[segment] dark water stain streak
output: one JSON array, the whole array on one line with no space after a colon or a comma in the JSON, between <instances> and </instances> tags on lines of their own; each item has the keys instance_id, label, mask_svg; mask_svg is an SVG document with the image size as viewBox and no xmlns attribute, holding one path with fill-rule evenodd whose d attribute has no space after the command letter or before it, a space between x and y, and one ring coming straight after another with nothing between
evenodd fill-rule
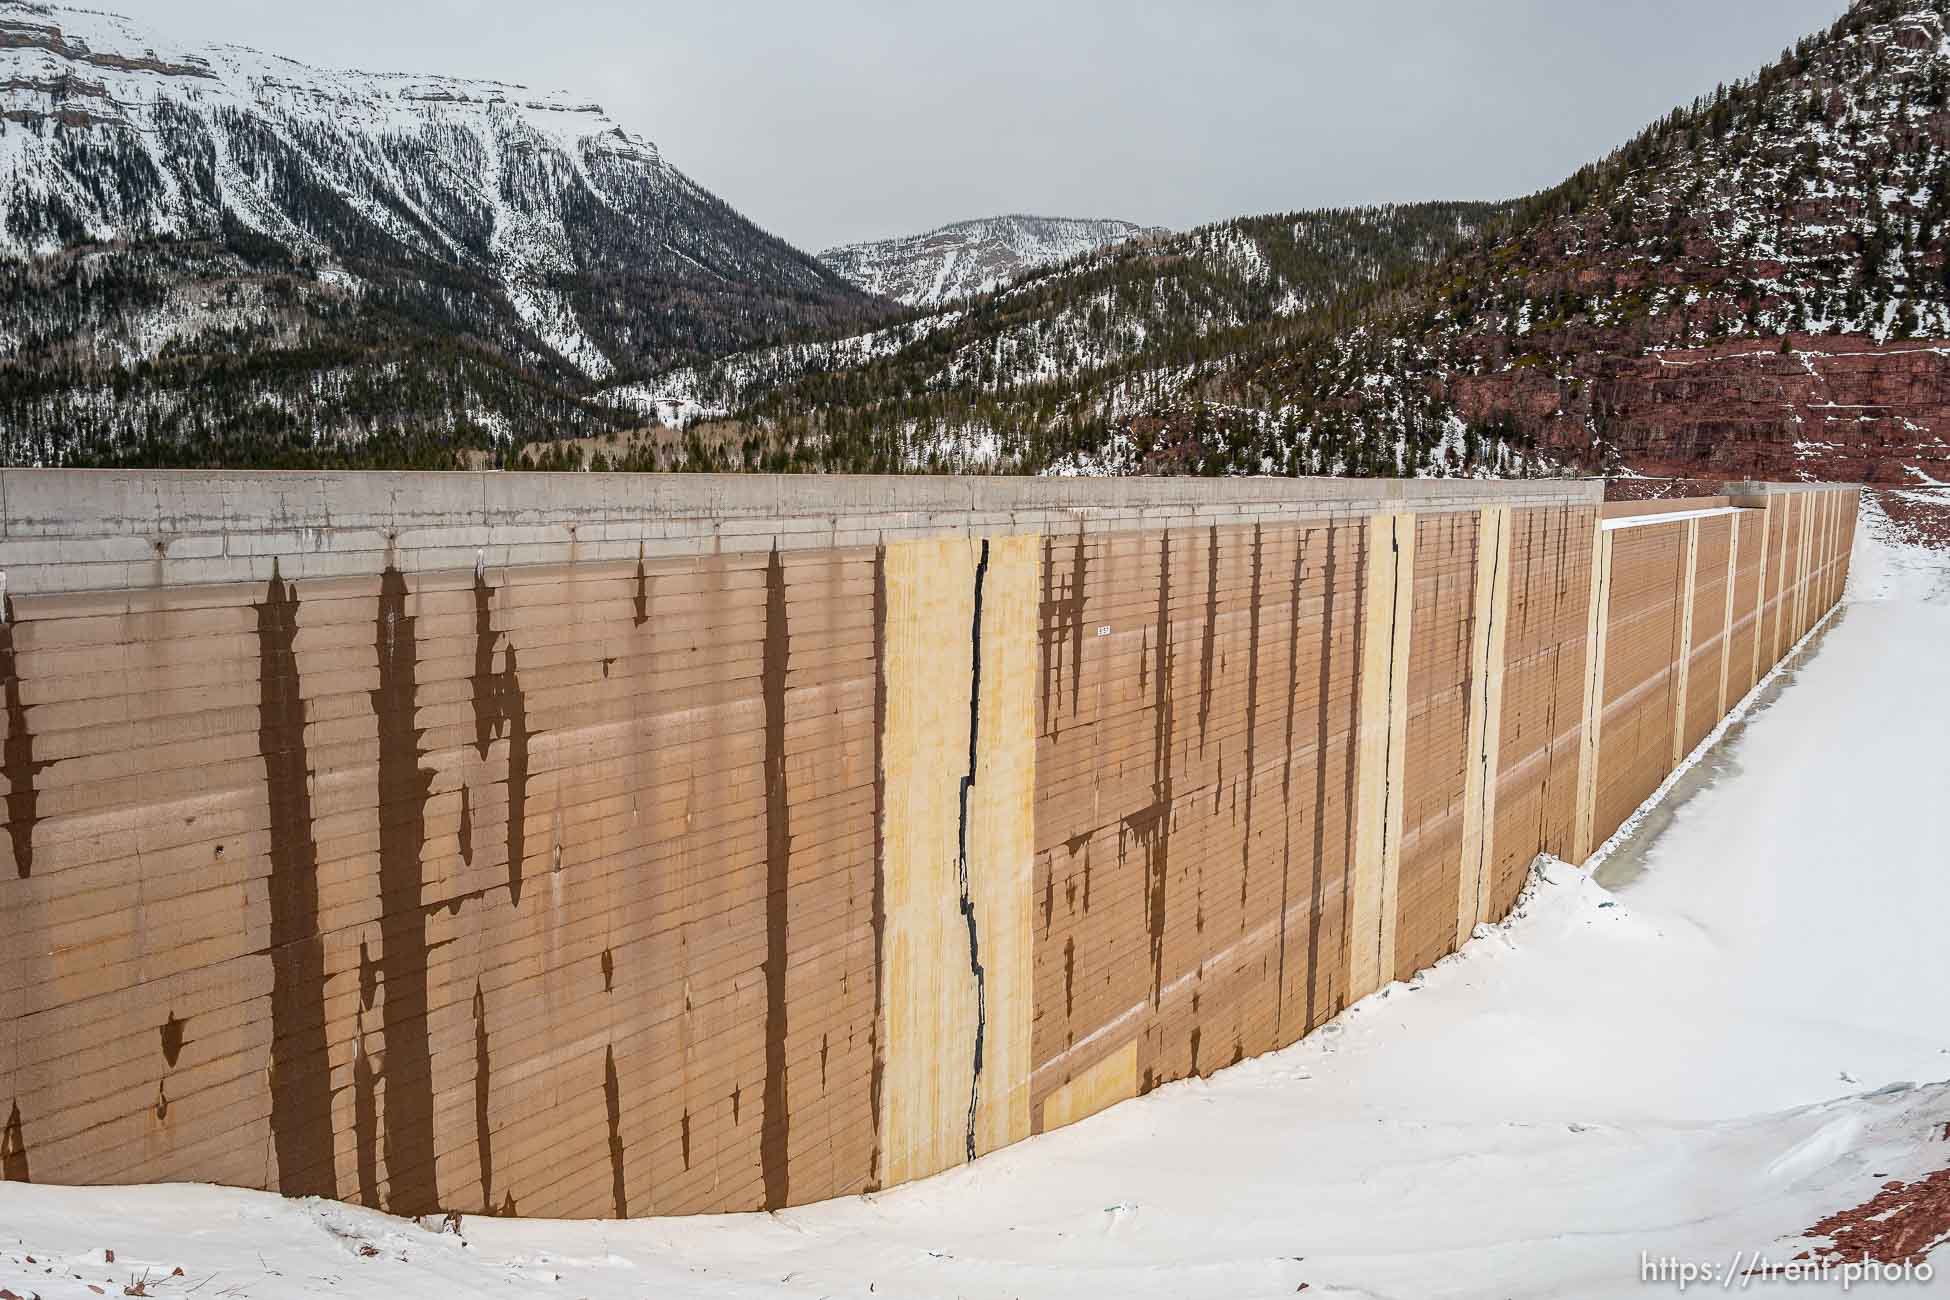
<instances>
[{"instance_id":1,"label":"dark water stain streak","mask_svg":"<svg viewBox=\"0 0 1950 1300\"><path fill-rule=\"evenodd\" d=\"M484 573L476 573L474 585L475 623L474 671L470 683L476 735L476 753L485 762L493 740L507 736L507 874L511 905L520 906L523 888L525 856L525 828L532 735L528 725L525 694L520 684L516 647L510 641L503 647L503 668L494 670L494 649L500 637L493 628L492 601L496 588L487 584Z\"/></svg>"},{"instance_id":2,"label":"dark water stain streak","mask_svg":"<svg viewBox=\"0 0 1950 1300\"><path fill-rule=\"evenodd\" d=\"M17 1100L11 1104L9 1116L4 1129L0 1131L0 1181L28 1183L32 1181L21 1113Z\"/></svg>"},{"instance_id":3,"label":"dark water stain streak","mask_svg":"<svg viewBox=\"0 0 1950 1300\"><path fill-rule=\"evenodd\" d=\"M380 686L369 693L378 726L379 862L381 898L379 975L383 985L385 1114L384 1143L389 1191L388 1212L409 1215L433 1213L441 1209L435 1164L433 1086L429 1040L429 960L422 862L426 814L434 771L422 765L421 732L417 727L417 643L415 619L406 613L409 592L403 574L391 566L383 573L376 620L375 646Z\"/></svg>"},{"instance_id":4,"label":"dark water stain streak","mask_svg":"<svg viewBox=\"0 0 1950 1300\"><path fill-rule=\"evenodd\" d=\"M767 923L765 1055L761 1157L765 1210L778 1210L789 1204L789 1117L786 1048L788 1027L787 974L790 861L790 797L786 774L787 679L790 649L785 577L782 558L775 545L766 569L766 608L762 668L765 739L763 765L767 834Z\"/></svg>"},{"instance_id":5,"label":"dark water stain streak","mask_svg":"<svg viewBox=\"0 0 1950 1300\"><path fill-rule=\"evenodd\" d=\"M1205 748L1211 706L1215 663L1218 599L1220 544L1218 528L1215 524L1210 529L1207 548L1206 596L1200 667L1200 697L1198 710L1199 750L1202 757Z\"/></svg>"},{"instance_id":6,"label":"dark water stain streak","mask_svg":"<svg viewBox=\"0 0 1950 1300\"><path fill-rule=\"evenodd\" d=\"M607 1142L611 1171L611 1191L614 1216L620 1220L629 1218L627 1189L625 1177L625 1147L621 1134L621 1111L620 1082L615 1061L613 1045L607 1045L605 1052L604 1082L603 1086L607 1127Z\"/></svg>"},{"instance_id":7,"label":"dark water stain streak","mask_svg":"<svg viewBox=\"0 0 1950 1300\"><path fill-rule=\"evenodd\" d=\"M1256 752L1259 691L1262 580L1263 570L1263 538L1261 525L1255 524L1253 534L1249 612L1248 690L1246 708L1245 758L1246 780L1240 890L1240 934L1245 934L1247 927L1246 915L1253 847L1253 830L1257 773Z\"/></svg>"},{"instance_id":8,"label":"dark water stain streak","mask_svg":"<svg viewBox=\"0 0 1950 1300\"><path fill-rule=\"evenodd\" d=\"M35 760L34 752L35 739L22 695L15 641L17 617L12 597L4 598L4 619L0 621L0 682L8 724L4 746L0 748L0 763L8 782L6 804L8 827L18 878L25 879L31 876L34 856L33 833L38 821L38 775L58 760Z\"/></svg>"},{"instance_id":9,"label":"dark water stain streak","mask_svg":"<svg viewBox=\"0 0 1950 1300\"><path fill-rule=\"evenodd\" d=\"M490 1112L492 1064L482 985L477 978L472 1005L475 1039L474 1115L475 1119L477 1159L480 1175L482 1213L494 1214L493 1189L493 1157Z\"/></svg>"},{"instance_id":10,"label":"dark water stain streak","mask_svg":"<svg viewBox=\"0 0 1950 1300\"><path fill-rule=\"evenodd\" d=\"M1306 1020L1301 1032L1310 1032L1319 1021L1319 975L1322 955L1320 939L1326 871L1325 802L1327 795L1327 765L1334 658L1334 635L1339 594L1337 589L1338 525L1329 522L1323 578L1323 618L1319 668L1315 747L1316 755L1315 804L1308 932L1308 978ZM1353 745L1350 731L1348 749L1349 781L1343 815L1351 827L1353 819ZM1360 662L1358 648L1352 662ZM1358 692L1350 691L1350 696L1358 700Z\"/></svg>"},{"instance_id":11,"label":"dark water stain streak","mask_svg":"<svg viewBox=\"0 0 1950 1300\"><path fill-rule=\"evenodd\" d=\"M276 563L263 600L255 605L259 659L259 751L264 765L269 817L269 958L272 965L271 1123L281 1193L288 1196L335 1196L337 1188L325 997L326 959L319 923L318 858L310 790L311 775L305 733L307 713L296 657L299 603L294 585L281 581Z\"/></svg>"}]
</instances>

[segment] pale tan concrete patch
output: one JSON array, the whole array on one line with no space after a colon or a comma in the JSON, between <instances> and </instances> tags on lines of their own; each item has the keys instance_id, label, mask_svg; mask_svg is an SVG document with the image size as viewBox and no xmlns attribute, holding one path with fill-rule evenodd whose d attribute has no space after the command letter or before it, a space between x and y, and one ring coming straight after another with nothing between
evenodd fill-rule
<instances>
[{"instance_id":1,"label":"pale tan concrete patch","mask_svg":"<svg viewBox=\"0 0 1950 1300\"><path fill-rule=\"evenodd\" d=\"M1596 793L1602 737L1603 702L1613 551L1612 538L1599 525L1592 552L1586 640L1587 651L1573 846L1573 859L1581 865L1595 849L1594 836Z\"/></svg>"},{"instance_id":2,"label":"pale tan concrete patch","mask_svg":"<svg viewBox=\"0 0 1950 1300\"><path fill-rule=\"evenodd\" d=\"M970 771L971 697L975 687L975 594L983 543L973 539L914 542L887 548L884 767L885 932L882 1139L888 1183L909 1182L964 1162L972 1139L977 1155L1027 1136L1031 1013L1030 888L1032 869L1038 540L1026 537L993 540L981 578L979 734L966 814L968 895L982 976L976 979L961 880L963 783ZM974 1067L978 1037L983 1051L979 1076Z\"/></svg>"},{"instance_id":3,"label":"pale tan concrete patch","mask_svg":"<svg viewBox=\"0 0 1950 1300\"><path fill-rule=\"evenodd\" d=\"M1412 514L1380 514L1370 517L1360 706L1356 806L1356 851L1352 871L1348 947L1350 1000L1358 1000L1379 988L1384 972L1394 971L1401 842L1404 819L1402 792L1406 766L1407 678L1411 628L1416 521Z\"/></svg>"},{"instance_id":4,"label":"pale tan concrete patch","mask_svg":"<svg viewBox=\"0 0 1950 1300\"><path fill-rule=\"evenodd\" d=\"M1125 1046L1046 1097L1042 1106L1041 1129L1045 1132L1076 1122L1120 1102L1136 1097L1138 1043L1133 1040Z\"/></svg>"},{"instance_id":5,"label":"pale tan concrete patch","mask_svg":"<svg viewBox=\"0 0 1950 1300\"><path fill-rule=\"evenodd\" d=\"M1031 1029L1033 1017L1033 950L1031 929L1035 834L1036 693L1039 667L1040 539L1031 535L993 539L984 586L978 771L968 809L970 873L986 983L987 1018L976 1130L978 1155L1030 1136Z\"/></svg>"},{"instance_id":6,"label":"pale tan concrete patch","mask_svg":"<svg viewBox=\"0 0 1950 1300\"><path fill-rule=\"evenodd\" d=\"M1691 686L1691 665L1696 597L1699 520L1688 520L1680 577L1682 594L1679 627L1679 643L1674 671L1675 677L1671 767L1676 768L1686 753L1686 724L1688 699Z\"/></svg>"},{"instance_id":7,"label":"pale tan concrete patch","mask_svg":"<svg viewBox=\"0 0 1950 1300\"><path fill-rule=\"evenodd\" d=\"M1495 767L1500 750L1512 539L1511 509L1493 505L1480 511L1473 623L1463 838L1457 914L1456 944L1459 948L1488 916L1490 864L1495 860L1496 799L1500 782Z\"/></svg>"},{"instance_id":8,"label":"pale tan concrete patch","mask_svg":"<svg viewBox=\"0 0 1950 1300\"><path fill-rule=\"evenodd\" d=\"M1728 691L1732 647L1735 626L1737 573L1741 544L1741 516L1735 514L1730 521L1730 532L1724 595L1724 609L1722 622L1721 649L1716 717L1724 718L1729 708Z\"/></svg>"},{"instance_id":9,"label":"pale tan concrete patch","mask_svg":"<svg viewBox=\"0 0 1950 1300\"><path fill-rule=\"evenodd\" d=\"M1754 614L1753 667L1750 680L1757 684L1761 680L1763 661L1763 644L1765 639L1763 614L1766 607L1770 567L1771 522L1775 498L1769 497L1765 501L1757 527L1757 542L1759 549L1759 574L1756 589Z\"/></svg>"}]
</instances>

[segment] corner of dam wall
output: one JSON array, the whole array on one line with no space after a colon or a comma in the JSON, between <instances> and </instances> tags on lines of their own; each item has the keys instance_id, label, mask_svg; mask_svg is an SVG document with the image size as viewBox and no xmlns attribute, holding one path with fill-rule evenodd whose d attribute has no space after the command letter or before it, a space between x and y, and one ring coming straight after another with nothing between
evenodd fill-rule
<instances>
[{"instance_id":1,"label":"corner of dam wall","mask_svg":"<svg viewBox=\"0 0 1950 1300\"><path fill-rule=\"evenodd\" d=\"M1604 507L1600 482L1051 480L714 476L116 472L0 470L6 832L0 851L0 1178L61 1183L207 1181L338 1198L392 1211L619 1217L778 1208L919 1179L1173 1081L1289 1045L1378 987L1428 966L1509 910L1540 851L1582 862L1842 594L1856 513L1854 489L1746 484L1651 515Z\"/></svg>"}]
</instances>

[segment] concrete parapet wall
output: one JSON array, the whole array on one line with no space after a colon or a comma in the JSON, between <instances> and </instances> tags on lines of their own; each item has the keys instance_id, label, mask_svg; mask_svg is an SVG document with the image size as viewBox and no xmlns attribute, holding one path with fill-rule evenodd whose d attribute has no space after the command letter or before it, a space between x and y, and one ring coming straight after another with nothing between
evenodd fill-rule
<instances>
[{"instance_id":1,"label":"concrete parapet wall","mask_svg":"<svg viewBox=\"0 0 1950 1300\"><path fill-rule=\"evenodd\" d=\"M1533 504L1602 498L1601 481L1346 480L1058 479L898 476L82 471L0 469L0 563L15 593L161 587L268 580L274 561L287 580L371 574L391 564L408 574L471 568L479 562L495 568L789 549L840 548L948 536L1063 535L1080 526L1121 530L1253 523L1302 517L1363 517L1381 510L1450 509L1490 502Z\"/></svg>"},{"instance_id":2,"label":"concrete parapet wall","mask_svg":"<svg viewBox=\"0 0 1950 1300\"><path fill-rule=\"evenodd\" d=\"M1607 519L1642 518L1666 514L1685 513L1729 507L1735 504L1730 497L1722 496L1641 501L1637 500L1607 502L1603 508L1603 517Z\"/></svg>"},{"instance_id":3,"label":"concrete parapet wall","mask_svg":"<svg viewBox=\"0 0 1950 1300\"><path fill-rule=\"evenodd\" d=\"M1377 987L1432 963L1509 909L1539 851L1581 861L1842 592L1856 492L1743 486L1665 517L1607 518L1598 482L1529 483L56 472L0 471L6 829L0 856L0 1176L55 1182L206 1180L351 1200L391 1210L598 1216L770 1209L917 1179L1159 1086L1292 1043Z\"/></svg>"}]
</instances>

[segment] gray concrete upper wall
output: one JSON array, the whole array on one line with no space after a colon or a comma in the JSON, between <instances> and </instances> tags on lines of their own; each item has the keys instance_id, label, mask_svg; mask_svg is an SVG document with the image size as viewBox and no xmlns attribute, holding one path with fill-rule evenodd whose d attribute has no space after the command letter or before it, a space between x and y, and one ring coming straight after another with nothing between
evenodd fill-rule
<instances>
[{"instance_id":1,"label":"gray concrete upper wall","mask_svg":"<svg viewBox=\"0 0 1950 1300\"><path fill-rule=\"evenodd\" d=\"M0 470L0 565L9 595L267 581L274 565L289 579L375 573L389 564L409 573L758 550L861 545L942 535L1072 534L1080 527L1118 531L1363 515L1385 510L1442 511L1499 503L1518 505L1599 504L1604 494L1601 480L1431 480L1115 478L406 472Z\"/></svg>"},{"instance_id":2,"label":"gray concrete upper wall","mask_svg":"<svg viewBox=\"0 0 1950 1300\"><path fill-rule=\"evenodd\" d=\"M1849 485L1818 481L1810 482L1778 483L1759 481L1729 481L1722 485L1722 493L1727 496L1753 498L1825 491L1841 486Z\"/></svg>"}]
</instances>

